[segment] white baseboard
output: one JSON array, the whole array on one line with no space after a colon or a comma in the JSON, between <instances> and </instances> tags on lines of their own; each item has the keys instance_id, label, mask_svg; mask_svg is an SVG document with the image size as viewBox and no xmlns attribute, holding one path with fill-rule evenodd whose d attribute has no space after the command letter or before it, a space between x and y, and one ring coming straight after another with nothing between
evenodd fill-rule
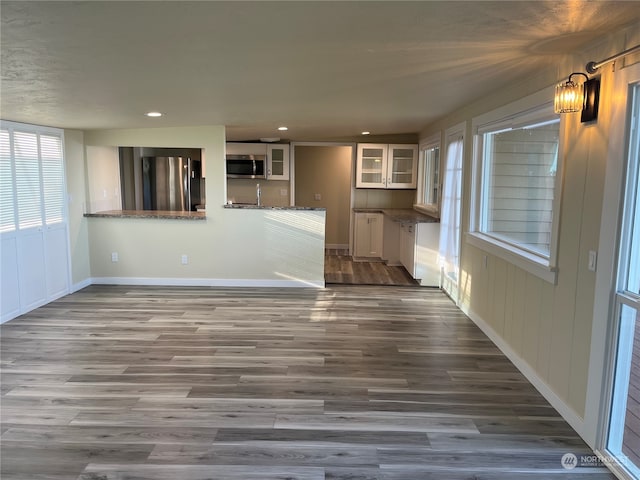
<instances>
[{"instance_id":1,"label":"white baseboard","mask_svg":"<svg viewBox=\"0 0 640 480\"><path fill-rule=\"evenodd\" d=\"M156 278L134 277L93 277L91 283L93 284L116 285L161 286L196 286L219 287L261 287L282 288L291 287L324 288L324 279L320 280L284 280L262 279L219 279L197 278Z\"/></svg>"},{"instance_id":2,"label":"white baseboard","mask_svg":"<svg viewBox=\"0 0 640 480\"><path fill-rule=\"evenodd\" d=\"M584 437L583 433L584 427L584 419L578 414L562 399L555 392L538 374L528 363L513 350L510 346L488 323L473 311L462 306L459 306L463 311L487 336L518 369L541 394L559 413L580 436Z\"/></svg>"},{"instance_id":3,"label":"white baseboard","mask_svg":"<svg viewBox=\"0 0 640 480\"><path fill-rule=\"evenodd\" d=\"M85 288L89 286L93 283L91 278L87 278L80 282L73 284L70 289L70 293L74 293Z\"/></svg>"},{"instance_id":4,"label":"white baseboard","mask_svg":"<svg viewBox=\"0 0 640 480\"><path fill-rule=\"evenodd\" d=\"M21 314L20 310L13 310L15 311L8 312L3 315L0 318L0 324L2 324L13 319L17 317Z\"/></svg>"},{"instance_id":5,"label":"white baseboard","mask_svg":"<svg viewBox=\"0 0 640 480\"><path fill-rule=\"evenodd\" d=\"M59 299L74 292L70 290L69 292L65 291L56 294L47 299L38 301L32 304L27 307L23 307L14 310L10 312L6 312L0 319L0 325L6 322L14 319L20 316L28 313L47 304Z\"/></svg>"}]
</instances>

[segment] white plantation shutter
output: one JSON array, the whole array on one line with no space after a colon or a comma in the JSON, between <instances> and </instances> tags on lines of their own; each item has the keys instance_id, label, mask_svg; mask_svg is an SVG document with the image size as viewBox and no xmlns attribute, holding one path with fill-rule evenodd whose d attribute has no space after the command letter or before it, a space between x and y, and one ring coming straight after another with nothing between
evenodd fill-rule
<instances>
[{"instance_id":1,"label":"white plantation shutter","mask_svg":"<svg viewBox=\"0 0 640 480\"><path fill-rule=\"evenodd\" d=\"M45 221L47 225L63 222L64 218L64 178L62 148L60 137L52 136L40 135L40 146L42 163L43 183L43 188L45 211Z\"/></svg>"},{"instance_id":2,"label":"white plantation shutter","mask_svg":"<svg viewBox=\"0 0 640 480\"><path fill-rule=\"evenodd\" d=\"M0 133L0 185L2 189L0 199L0 231L6 232L18 229L22 230L35 227L65 222L65 211L64 166L61 136L2 129ZM13 136L13 152L10 144ZM17 220L15 204L17 200ZM12 173L15 167L15 179Z\"/></svg>"},{"instance_id":3,"label":"white plantation shutter","mask_svg":"<svg viewBox=\"0 0 640 480\"><path fill-rule=\"evenodd\" d=\"M15 206L11 154L10 135L8 130L2 129L0 132L0 232L7 232L16 230L15 219Z\"/></svg>"},{"instance_id":4,"label":"white plantation shutter","mask_svg":"<svg viewBox=\"0 0 640 480\"><path fill-rule=\"evenodd\" d=\"M37 134L24 132L14 132L14 149L16 172L16 180L18 211L18 224L20 229L24 229L39 226L43 224L42 217L42 207L40 173L40 164L38 152L38 143Z\"/></svg>"},{"instance_id":5,"label":"white plantation shutter","mask_svg":"<svg viewBox=\"0 0 640 480\"><path fill-rule=\"evenodd\" d=\"M0 234L2 258L0 265L2 284L0 299L0 321L5 321L62 296L69 292L71 279L70 273L68 233L63 142L63 131L59 129L0 121Z\"/></svg>"}]
</instances>

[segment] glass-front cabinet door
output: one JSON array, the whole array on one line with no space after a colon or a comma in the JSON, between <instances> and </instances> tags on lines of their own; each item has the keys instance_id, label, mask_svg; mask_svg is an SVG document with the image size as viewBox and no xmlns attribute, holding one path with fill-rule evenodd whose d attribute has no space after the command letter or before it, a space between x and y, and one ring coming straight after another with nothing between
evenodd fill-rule
<instances>
[{"instance_id":1,"label":"glass-front cabinet door","mask_svg":"<svg viewBox=\"0 0 640 480\"><path fill-rule=\"evenodd\" d=\"M268 166L267 177L270 180L289 180L289 145L279 144L269 144L267 150L267 168Z\"/></svg>"},{"instance_id":2,"label":"glass-front cabinet door","mask_svg":"<svg viewBox=\"0 0 640 480\"><path fill-rule=\"evenodd\" d=\"M357 165L356 188L385 188L387 176L387 158L388 146L381 144L358 144L357 153Z\"/></svg>"},{"instance_id":3,"label":"glass-front cabinet door","mask_svg":"<svg viewBox=\"0 0 640 480\"><path fill-rule=\"evenodd\" d=\"M388 158L388 172L386 188L416 188L418 157L418 145L389 145Z\"/></svg>"}]
</instances>

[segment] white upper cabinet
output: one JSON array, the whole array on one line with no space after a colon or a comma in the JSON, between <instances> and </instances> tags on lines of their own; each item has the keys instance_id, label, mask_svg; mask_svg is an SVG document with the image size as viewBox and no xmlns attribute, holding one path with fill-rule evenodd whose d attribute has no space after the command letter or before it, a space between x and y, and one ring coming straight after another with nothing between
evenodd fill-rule
<instances>
[{"instance_id":1,"label":"white upper cabinet","mask_svg":"<svg viewBox=\"0 0 640 480\"><path fill-rule=\"evenodd\" d=\"M267 147L267 179L272 180L289 180L290 177L289 172L289 145L281 144L269 144Z\"/></svg>"},{"instance_id":2,"label":"white upper cabinet","mask_svg":"<svg viewBox=\"0 0 640 480\"><path fill-rule=\"evenodd\" d=\"M374 144L358 144L357 149L357 165L356 188L386 188L387 166L387 159L388 145Z\"/></svg>"},{"instance_id":3,"label":"white upper cabinet","mask_svg":"<svg viewBox=\"0 0 640 480\"><path fill-rule=\"evenodd\" d=\"M387 179L387 188L405 188L409 189L416 188L418 157L418 145L389 145L388 152Z\"/></svg>"},{"instance_id":4,"label":"white upper cabinet","mask_svg":"<svg viewBox=\"0 0 640 480\"><path fill-rule=\"evenodd\" d=\"M356 188L416 189L418 150L418 145L390 144L358 144L357 153L357 167Z\"/></svg>"}]
</instances>

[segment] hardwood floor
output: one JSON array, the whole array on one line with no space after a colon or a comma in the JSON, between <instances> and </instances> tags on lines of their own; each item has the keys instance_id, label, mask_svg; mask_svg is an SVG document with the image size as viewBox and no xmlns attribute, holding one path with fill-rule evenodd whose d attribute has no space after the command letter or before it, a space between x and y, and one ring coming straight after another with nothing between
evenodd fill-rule
<instances>
[{"instance_id":1,"label":"hardwood floor","mask_svg":"<svg viewBox=\"0 0 640 480\"><path fill-rule=\"evenodd\" d=\"M353 261L352 257L348 255L348 250L328 249L325 252L325 282L329 284L370 285L418 286L418 282L414 280L404 267L400 266L389 266L380 261L375 262L357 261Z\"/></svg>"},{"instance_id":2,"label":"hardwood floor","mask_svg":"<svg viewBox=\"0 0 640 480\"><path fill-rule=\"evenodd\" d=\"M445 480L614 479L605 468L562 468L563 453L591 453L579 437L487 338L439 290L401 287L337 286L325 289L175 288L92 286L2 325L1 474L2 480L285 480Z\"/></svg>"}]
</instances>

